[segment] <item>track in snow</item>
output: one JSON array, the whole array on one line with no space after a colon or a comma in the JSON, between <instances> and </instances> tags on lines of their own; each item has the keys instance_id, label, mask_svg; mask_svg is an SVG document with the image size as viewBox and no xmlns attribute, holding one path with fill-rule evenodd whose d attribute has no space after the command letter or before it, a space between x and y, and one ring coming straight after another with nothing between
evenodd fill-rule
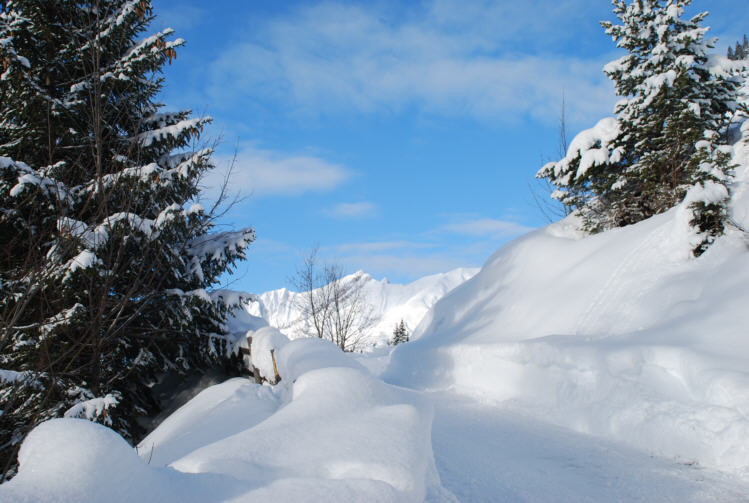
<instances>
[{"instance_id":1,"label":"track in snow","mask_svg":"<svg viewBox=\"0 0 749 503\"><path fill-rule=\"evenodd\" d=\"M440 393L432 395L435 406L432 440L434 454L442 485L463 502L671 502L715 502L728 503L749 501L749 486L725 474L656 457L602 439L584 435L546 424L496 406L480 404L469 399Z\"/></svg>"}]
</instances>

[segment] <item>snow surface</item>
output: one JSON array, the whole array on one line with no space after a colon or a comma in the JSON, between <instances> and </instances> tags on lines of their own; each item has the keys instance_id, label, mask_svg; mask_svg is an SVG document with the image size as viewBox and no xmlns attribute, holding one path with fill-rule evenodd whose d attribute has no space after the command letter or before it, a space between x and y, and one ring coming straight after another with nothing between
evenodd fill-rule
<instances>
[{"instance_id":1,"label":"snow surface","mask_svg":"<svg viewBox=\"0 0 749 503\"><path fill-rule=\"evenodd\" d=\"M681 206L637 224L581 239L572 217L515 240L495 253L477 275L437 303L417 330L414 342L396 348L384 377L387 382L424 390L448 390L511 408L560 426L622 442L651 453L719 469L749 480L749 290L749 253L746 233L732 228L698 259L691 258L688 208ZM741 162L733 189L732 218L739 226L749 229L749 167L746 142L736 146L734 160Z\"/></svg>"},{"instance_id":2,"label":"snow surface","mask_svg":"<svg viewBox=\"0 0 749 503\"><path fill-rule=\"evenodd\" d=\"M567 429L554 427L535 418L509 410L505 407L483 404L471 399L443 393L430 395L435 405L435 415L432 434L433 451L443 486L463 502L514 502L585 503L622 502L662 503L747 502L749 486L737 482L728 475L698 466L645 455L640 451L609 441L571 432Z\"/></svg>"},{"instance_id":3,"label":"snow surface","mask_svg":"<svg viewBox=\"0 0 749 503\"><path fill-rule=\"evenodd\" d=\"M70 502L192 502L228 500L236 493L236 482L226 477L214 475L190 475L163 468L159 469L147 465L122 438L110 429L83 419L56 419L41 424L28 435L19 454L19 461L22 468L16 477L0 486L0 501L9 503Z\"/></svg>"},{"instance_id":4,"label":"snow surface","mask_svg":"<svg viewBox=\"0 0 749 503\"><path fill-rule=\"evenodd\" d=\"M360 271L343 278L343 282L363 280L363 304L372 308L372 314L376 321L368 331L367 343L361 348L366 351L371 351L376 347L384 347L392 337L395 325L403 320L408 330L412 332L432 306L443 296L478 272L477 268L460 268L447 273L431 275L405 285L390 283L387 279L377 280L365 273ZM304 323L300 306L302 301L301 294L283 288L267 292L253 297L247 304L246 309L253 316L265 319L269 325L279 329L290 338L296 338L304 335Z\"/></svg>"},{"instance_id":5,"label":"snow surface","mask_svg":"<svg viewBox=\"0 0 749 503\"><path fill-rule=\"evenodd\" d=\"M21 448L19 474L0 488L0 501L27 502L70 501L82 502L243 501L355 501L360 502L455 501L451 494L441 487L431 452L432 404L418 393L386 385L329 342L316 339L300 339L286 343L278 350L278 363L283 379L276 387L258 385L246 379L235 379L205 390L167 419L138 446L139 456L116 433L102 426L79 419L58 419L41 424L28 437Z\"/></svg>"}]
</instances>

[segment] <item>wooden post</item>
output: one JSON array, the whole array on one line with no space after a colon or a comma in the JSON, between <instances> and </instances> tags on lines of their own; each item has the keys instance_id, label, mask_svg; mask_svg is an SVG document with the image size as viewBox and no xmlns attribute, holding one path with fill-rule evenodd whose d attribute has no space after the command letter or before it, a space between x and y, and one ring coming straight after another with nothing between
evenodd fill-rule
<instances>
[{"instance_id":1,"label":"wooden post","mask_svg":"<svg viewBox=\"0 0 749 503\"><path fill-rule=\"evenodd\" d=\"M271 384L276 384L281 381L281 377L279 374L275 357L275 351L276 350L272 349L270 351L273 365L274 375L274 379L276 381Z\"/></svg>"},{"instance_id":2,"label":"wooden post","mask_svg":"<svg viewBox=\"0 0 749 503\"><path fill-rule=\"evenodd\" d=\"M247 336L248 345L247 354L250 359L249 367L254 379L255 383L262 384L263 379L259 371L252 363L251 346L252 348L252 336Z\"/></svg>"}]
</instances>

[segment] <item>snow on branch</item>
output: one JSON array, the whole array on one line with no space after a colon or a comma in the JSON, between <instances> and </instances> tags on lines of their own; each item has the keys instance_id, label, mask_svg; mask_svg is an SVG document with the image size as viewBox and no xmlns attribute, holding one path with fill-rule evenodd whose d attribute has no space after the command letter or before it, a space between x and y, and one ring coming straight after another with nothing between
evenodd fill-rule
<instances>
[{"instance_id":1,"label":"snow on branch","mask_svg":"<svg viewBox=\"0 0 749 503\"><path fill-rule=\"evenodd\" d=\"M32 372L28 371L21 372L12 370L0 369L0 384L10 384L29 383L33 386L37 386L40 384L38 380Z\"/></svg>"},{"instance_id":2,"label":"snow on branch","mask_svg":"<svg viewBox=\"0 0 749 503\"><path fill-rule=\"evenodd\" d=\"M135 139L142 147L150 147L153 143L163 141L167 139L177 139L183 136L197 131L201 131L206 123L212 120L209 116L202 118L195 118L183 120L175 124L170 125L147 131L136 135Z\"/></svg>"},{"instance_id":3,"label":"snow on branch","mask_svg":"<svg viewBox=\"0 0 749 503\"><path fill-rule=\"evenodd\" d=\"M108 410L118 405L119 401L117 397L113 394L108 394L103 397L97 397L79 403L67 410L64 414L64 418L80 418L95 421L102 419L104 424L111 426L112 423L111 418L108 414Z\"/></svg>"},{"instance_id":4,"label":"snow on branch","mask_svg":"<svg viewBox=\"0 0 749 503\"><path fill-rule=\"evenodd\" d=\"M15 161L7 157L0 156L0 172L12 172L17 178L17 183L10 189L9 194L12 197L19 197L23 195L27 188L34 187L38 188L47 196L51 199L61 201L67 204L72 203L73 199L71 192L66 185L56 180L48 175L49 171L56 169L61 163L38 170L33 169L23 162Z\"/></svg>"},{"instance_id":5,"label":"snow on branch","mask_svg":"<svg viewBox=\"0 0 749 503\"><path fill-rule=\"evenodd\" d=\"M0 81L9 79L11 75L12 70L19 65L25 69L30 69L31 67L29 60L21 55L18 55L12 43L12 38L2 38L0 41L0 56L4 70L4 71L0 77Z\"/></svg>"},{"instance_id":6,"label":"snow on branch","mask_svg":"<svg viewBox=\"0 0 749 503\"><path fill-rule=\"evenodd\" d=\"M85 249L67 263L64 268L66 272L63 281L67 281L71 276L74 273L79 270L83 270L103 265L103 263L92 250Z\"/></svg>"},{"instance_id":7,"label":"snow on branch","mask_svg":"<svg viewBox=\"0 0 749 503\"><path fill-rule=\"evenodd\" d=\"M135 70L136 64L146 62L156 56L161 55L169 60L176 59L176 48L185 44L184 39L179 38L173 41L166 41L165 38L173 33L173 29L169 28L146 38L131 48L113 67L112 73L124 72L128 74L138 74Z\"/></svg>"},{"instance_id":8,"label":"snow on branch","mask_svg":"<svg viewBox=\"0 0 749 503\"><path fill-rule=\"evenodd\" d=\"M205 164L213 153L212 149L206 148L193 153L189 152L170 155L162 158L160 162L165 163L168 169L161 178L166 177L170 178L175 175L179 177L186 177L190 175L190 171L196 166Z\"/></svg>"},{"instance_id":9,"label":"snow on branch","mask_svg":"<svg viewBox=\"0 0 749 503\"><path fill-rule=\"evenodd\" d=\"M206 273L211 276L211 271L223 270L227 264L233 262L236 258L243 257L244 250L255 240L254 229L248 228L237 231L231 231L206 235L193 240L187 247L186 252L189 272L201 282L205 280Z\"/></svg>"},{"instance_id":10,"label":"snow on branch","mask_svg":"<svg viewBox=\"0 0 749 503\"><path fill-rule=\"evenodd\" d=\"M220 304L230 309L240 305L252 297L251 295L246 292L224 289L217 289L219 290L214 290L209 293L210 297L215 304Z\"/></svg>"},{"instance_id":11,"label":"snow on branch","mask_svg":"<svg viewBox=\"0 0 749 503\"><path fill-rule=\"evenodd\" d=\"M97 179L92 180L82 189L87 192L98 192L102 189L108 189L120 182L126 180L136 180L142 182L151 182L154 177L164 170L156 163L151 163L144 166L125 168L115 173L105 175Z\"/></svg>"},{"instance_id":12,"label":"snow on branch","mask_svg":"<svg viewBox=\"0 0 749 503\"><path fill-rule=\"evenodd\" d=\"M228 260L229 256L235 256L241 253L254 241L255 237L254 230L249 228L236 231L230 231L203 236L193 241L188 247L187 251L188 255L206 260L219 261L224 261Z\"/></svg>"},{"instance_id":13,"label":"snow on branch","mask_svg":"<svg viewBox=\"0 0 749 503\"><path fill-rule=\"evenodd\" d=\"M558 161L548 163L538 172L537 177L544 177L553 173L559 185L569 185L577 178L582 176L593 167L619 161L621 153L617 150L612 150L610 144L620 133L618 120L614 118L603 118L594 127L580 132L572 141L564 158Z\"/></svg>"},{"instance_id":14,"label":"snow on branch","mask_svg":"<svg viewBox=\"0 0 749 503\"><path fill-rule=\"evenodd\" d=\"M101 26L106 27L102 31L98 33L95 40L99 41L110 36L114 31L114 30L131 24L131 17L136 16L141 17L141 6L142 0L131 0L126 2L109 17L101 22Z\"/></svg>"},{"instance_id":15,"label":"snow on branch","mask_svg":"<svg viewBox=\"0 0 749 503\"><path fill-rule=\"evenodd\" d=\"M174 296L182 298L193 298L198 299L202 301L210 303L214 303L214 300L205 289L201 288L196 289L187 291L177 288L165 290L165 294L170 296Z\"/></svg>"},{"instance_id":16,"label":"snow on branch","mask_svg":"<svg viewBox=\"0 0 749 503\"><path fill-rule=\"evenodd\" d=\"M48 319L44 324L40 326L40 330L41 334L46 336L54 331L57 327L69 325L74 317L87 311L87 309L82 303L75 303L72 307L65 309Z\"/></svg>"},{"instance_id":17,"label":"snow on branch","mask_svg":"<svg viewBox=\"0 0 749 503\"><path fill-rule=\"evenodd\" d=\"M190 212L175 203L162 210L155 220L144 218L135 213L127 212L119 212L109 216L100 224L94 226L90 226L83 222L67 217L58 218L58 230L79 240L87 249L96 250L103 246L109 238L111 232L116 226L124 223L130 229L147 238L152 240L159 237L161 230L171 222L180 217L185 218Z\"/></svg>"}]
</instances>

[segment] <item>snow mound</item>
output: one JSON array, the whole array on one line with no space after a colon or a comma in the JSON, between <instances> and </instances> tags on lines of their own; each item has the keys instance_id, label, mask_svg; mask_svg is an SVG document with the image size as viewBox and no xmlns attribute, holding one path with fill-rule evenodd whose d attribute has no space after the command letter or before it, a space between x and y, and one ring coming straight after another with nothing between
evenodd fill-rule
<instances>
[{"instance_id":1,"label":"snow mound","mask_svg":"<svg viewBox=\"0 0 749 503\"><path fill-rule=\"evenodd\" d=\"M236 489L236 483L227 478L213 475L189 475L166 469L156 469L148 466L120 436L106 427L81 419L57 419L43 423L32 431L25 440L19 454L20 469L16 477L0 486L0 501L19 503L64 502L157 502L186 502L215 501L219 498L230 498Z\"/></svg>"},{"instance_id":2,"label":"snow mound","mask_svg":"<svg viewBox=\"0 0 749 503\"><path fill-rule=\"evenodd\" d=\"M270 387L251 384L245 378L235 378L216 385L208 387L162 422L157 429L142 440L138 447L138 451L141 457L153 466L165 466L199 448L237 433L260 423L276 411L281 403L279 397L273 393Z\"/></svg>"},{"instance_id":3,"label":"snow mound","mask_svg":"<svg viewBox=\"0 0 749 503\"><path fill-rule=\"evenodd\" d=\"M749 254L746 234L733 227L698 259L690 258L691 240L688 209L682 206L638 224L583 238L574 229L578 226L572 217L515 240L491 257L480 272L437 303L417 330L414 342L398 346L384 375L387 382L430 390L450 390L493 402L499 402L564 427L621 441L654 453L722 469L749 479L749 340L745 335L749 320ZM749 228L749 144L735 145L736 182L732 188L732 218L740 227Z\"/></svg>"},{"instance_id":4,"label":"snow mound","mask_svg":"<svg viewBox=\"0 0 749 503\"><path fill-rule=\"evenodd\" d=\"M430 403L415 393L390 386L375 378L351 358L326 341L318 339L297 339L279 347L277 360L282 382L273 390L285 399L284 405L260 424L196 450L171 464L176 470L187 473L223 473L258 487L249 493L252 497L274 501L420 501L426 498L449 500L450 496L440 486L431 449L432 409Z\"/></svg>"},{"instance_id":5,"label":"snow mound","mask_svg":"<svg viewBox=\"0 0 749 503\"><path fill-rule=\"evenodd\" d=\"M26 439L21 450L19 475L0 487L0 501L29 502L73 501L81 502L184 501L342 501L372 502L433 501L456 501L440 484L431 447L432 403L415 392L388 385L372 376L351 357L330 343L319 339L300 339L275 345L278 367L283 378L279 386L262 386L245 379L234 379L206 389L168 418L138 446L139 455L118 435L104 426L77 419L54 420L41 424ZM265 343L278 341L278 333L257 337Z\"/></svg>"}]
</instances>

